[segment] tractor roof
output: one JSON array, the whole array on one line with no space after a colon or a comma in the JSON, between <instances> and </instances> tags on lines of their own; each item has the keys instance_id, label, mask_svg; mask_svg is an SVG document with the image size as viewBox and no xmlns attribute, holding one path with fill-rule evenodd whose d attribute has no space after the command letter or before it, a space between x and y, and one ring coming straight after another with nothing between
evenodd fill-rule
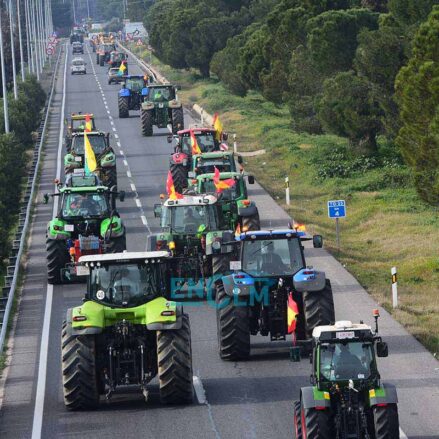
<instances>
[{"instance_id":1,"label":"tractor roof","mask_svg":"<svg viewBox=\"0 0 439 439\"><path fill-rule=\"evenodd\" d=\"M87 132L87 136L89 137L94 136L105 136L106 134L105 132L101 131L93 131L91 132ZM84 136L84 132L82 131L78 131L80 132L74 132L72 133L72 137L82 137Z\"/></svg>"},{"instance_id":2,"label":"tractor roof","mask_svg":"<svg viewBox=\"0 0 439 439\"><path fill-rule=\"evenodd\" d=\"M107 192L108 188L104 186L85 186L81 187L79 186L76 186L72 187L64 187L59 190L62 193L70 193L68 192L77 193L82 193L80 192L88 193L86 192L100 193Z\"/></svg>"},{"instance_id":3,"label":"tractor roof","mask_svg":"<svg viewBox=\"0 0 439 439\"><path fill-rule=\"evenodd\" d=\"M154 260L150 262L154 262L156 259L169 258L170 256L169 252L165 251L136 252L128 252L126 251L122 253L116 253L100 254L84 256L80 257L79 262L82 263L102 262L107 263L115 262L118 263L123 262L127 263L135 261Z\"/></svg>"},{"instance_id":4,"label":"tractor roof","mask_svg":"<svg viewBox=\"0 0 439 439\"><path fill-rule=\"evenodd\" d=\"M244 175L238 172L220 172L220 179L227 179L231 178L238 179L242 179ZM197 180L199 181L203 181L207 180L209 181L213 180L214 176L214 173L205 173L207 174L202 174L197 176Z\"/></svg>"},{"instance_id":5,"label":"tractor roof","mask_svg":"<svg viewBox=\"0 0 439 439\"><path fill-rule=\"evenodd\" d=\"M71 119L74 120L85 120L87 114L80 114L72 113L71 115ZM94 119L94 114L89 114L87 115L91 118L89 119Z\"/></svg>"},{"instance_id":6,"label":"tractor roof","mask_svg":"<svg viewBox=\"0 0 439 439\"><path fill-rule=\"evenodd\" d=\"M198 159L198 158L203 159L225 158L231 158L234 154L233 152L229 151L216 151L214 152L208 152L200 154L193 155L193 158Z\"/></svg>"},{"instance_id":7,"label":"tractor roof","mask_svg":"<svg viewBox=\"0 0 439 439\"><path fill-rule=\"evenodd\" d=\"M249 231L235 236L235 240L240 241L260 240L273 239L285 239L299 237L305 237L305 232L288 229L280 229L278 230L269 230Z\"/></svg>"},{"instance_id":8,"label":"tractor roof","mask_svg":"<svg viewBox=\"0 0 439 439\"><path fill-rule=\"evenodd\" d=\"M208 133L214 134L216 133L215 129L211 128L203 128L195 127L189 129L179 130L177 133L177 135L188 135L192 132L190 131L194 132L195 135L199 134L203 134Z\"/></svg>"},{"instance_id":9,"label":"tractor roof","mask_svg":"<svg viewBox=\"0 0 439 439\"><path fill-rule=\"evenodd\" d=\"M148 88L158 88L169 87L173 87L173 85L169 83L164 83L166 84L150 84L149 83Z\"/></svg>"},{"instance_id":10,"label":"tractor roof","mask_svg":"<svg viewBox=\"0 0 439 439\"><path fill-rule=\"evenodd\" d=\"M347 340L351 339L369 337L373 334L370 326L362 323L357 324L350 321L338 321L333 325L328 325L315 327L313 331L312 335L314 339L318 339L322 341L328 341L333 339L338 340Z\"/></svg>"},{"instance_id":11,"label":"tractor roof","mask_svg":"<svg viewBox=\"0 0 439 439\"><path fill-rule=\"evenodd\" d=\"M185 195L182 199L172 200L169 199L165 201L164 206L188 206L205 205L209 205L217 203L217 199L214 195L209 195L189 196Z\"/></svg>"}]
</instances>

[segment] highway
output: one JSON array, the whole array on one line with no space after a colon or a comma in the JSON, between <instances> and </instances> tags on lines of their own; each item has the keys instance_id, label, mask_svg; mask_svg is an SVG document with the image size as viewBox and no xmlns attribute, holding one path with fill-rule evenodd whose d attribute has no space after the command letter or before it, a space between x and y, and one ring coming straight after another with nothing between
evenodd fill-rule
<instances>
[{"instance_id":1,"label":"highway","mask_svg":"<svg viewBox=\"0 0 439 439\"><path fill-rule=\"evenodd\" d=\"M103 401L99 410L86 412L70 412L65 409L62 396L60 349L60 329L67 308L80 304L84 293L84 284L48 286L46 280L45 227L53 214L54 204L45 205L40 202L36 205L23 292L11 345L12 356L4 384L3 404L0 413L0 438L5 439L34 438L171 438L293 438L292 401L298 397L299 387L309 384L310 364L306 360L296 363L290 363L288 351L291 342L270 343L267 337L253 337L251 361L223 363L218 357L215 310L204 303L185 306L191 321L196 400L191 406L168 407L160 405L157 382L153 381L149 401L145 403L141 394L116 395L109 401ZM127 191L126 201L117 208L127 227L127 246L130 251L145 250L147 233L159 231L158 223L153 214L153 204L159 202L159 194L164 192L169 156L173 147L167 143L168 130L156 130L152 138L142 137L138 112L133 112L129 119L118 119L117 94L119 86L107 84L106 68L96 66L94 53L84 55L87 64L87 76L70 76L71 49L68 45L67 59L61 61L45 154L38 199L45 193L54 191L53 178L62 175L62 159L65 152L61 148L63 120L70 112L89 112L95 115L97 128L112 133L112 142L118 157L118 187ZM380 332L389 345L390 357L378 361L383 380L394 383L398 388L400 425L405 435L410 438L439 438L439 362L381 308ZM372 322L372 311L377 305L351 275L323 249L307 248L308 264L325 271L333 286L337 319ZM263 227L287 226L289 217L259 185L255 183L249 194L258 203ZM140 73L140 69L130 60L130 74ZM188 112L185 120L186 126L195 121Z\"/></svg>"}]
</instances>

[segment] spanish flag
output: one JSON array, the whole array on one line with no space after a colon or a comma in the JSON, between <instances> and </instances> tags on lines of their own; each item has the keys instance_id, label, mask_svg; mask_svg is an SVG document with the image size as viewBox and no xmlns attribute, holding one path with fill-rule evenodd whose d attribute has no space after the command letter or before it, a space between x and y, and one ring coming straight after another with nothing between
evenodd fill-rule
<instances>
[{"instance_id":1,"label":"spanish flag","mask_svg":"<svg viewBox=\"0 0 439 439\"><path fill-rule=\"evenodd\" d=\"M193 155L201 154L202 153L200 148L199 147L196 137L193 131L190 131L191 144L192 152Z\"/></svg>"},{"instance_id":2,"label":"spanish flag","mask_svg":"<svg viewBox=\"0 0 439 439\"><path fill-rule=\"evenodd\" d=\"M222 134L223 130L223 126L219 118L218 113L215 113L214 116L213 121L213 125L216 131L216 133L215 135L217 140L220 141L221 139Z\"/></svg>"},{"instance_id":3,"label":"spanish flag","mask_svg":"<svg viewBox=\"0 0 439 439\"><path fill-rule=\"evenodd\" d=\"M125 61L122 61L119 68L117 75L119 76L123 76L126 69Z\"/></svg>"},{"instance_id":4,"label":"spanish flag","mask_svg":"<svg viewBox=\"0 0 439 439\"><path fill-rule=\"evenodd\" d=\"M95 155L89 140L86 131L84 131L84 140L85 162L85 171L86 175L88 175L95 171L97 167L97 164Z\"/></svg>"},{"instance_id":5,"label":"spanish flag","mask_svg":"<svg viewBox=\"0 0 439 439\"><path fill-rule=\"evenodd\" d=\"M235 185L236 181L233 179L227 179L221 180L220 177L220 171L215 166L214 171L214 175L213 180L216 190L217 193L221 193L224 190L229 189Z\"/></svg>"},{"instance_id":6,"label":"spanish flag","mask_svg":"<svg viewBox=\"0 0 439 439\"><path fill-rule=\"evenodd\" d=\"M170 200L175 200L184 198L183 197L183 195L177 192L176 192L174 184L172 175L170 171L168 171L168 173L166 185L167 192Z\"/></svg>"},{"instance_id":7,"label":"spanish flag","mask_svg":"<svg viewBox=\"0 0 439 439\"><path fill-rule=\"evenodd\" d=\"M92 127L91 118L89 114L86 114L85 117L85 130L86 132L90 132L92 131Z\"/></svg>"},{"instance_id":8,"label":"spanish flag","mask_svg":"<svg viewBox=\"0 0 439 439\"><path fill-rule=\"evenodd\" d=\"M287 320L288 332L289 334L295 332L296 329L297 317L299 313L297 304L294 300L291 293L290 293L288 297L287 312Z\"/></svg>"}]
</instances>

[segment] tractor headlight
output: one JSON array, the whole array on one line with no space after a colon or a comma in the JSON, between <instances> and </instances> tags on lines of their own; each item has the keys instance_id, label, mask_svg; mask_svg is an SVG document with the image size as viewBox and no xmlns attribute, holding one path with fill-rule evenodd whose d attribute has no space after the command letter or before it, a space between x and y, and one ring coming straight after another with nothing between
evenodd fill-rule
<instances>
[{"instance_id":1,"label":"tractor headlight","mask_svg":"<svg viewBox=\"0 0 439 439\"><path fill-rule=\"evenodd\" d=\"M212 248L215 250L219 250L221 247L221 243L218 241L214 241L212 244Z\"/></svg>"},{"instance_id":2,"label":"tractor headlight","mask_svg":"<svg viewBox=\"0 0 439 439\"><path fill-rule=\"evenodd\" d=\"M241 291L239 287L234 287L233 290L233 294L239 295Z\"/></svg>"}]
</instances>

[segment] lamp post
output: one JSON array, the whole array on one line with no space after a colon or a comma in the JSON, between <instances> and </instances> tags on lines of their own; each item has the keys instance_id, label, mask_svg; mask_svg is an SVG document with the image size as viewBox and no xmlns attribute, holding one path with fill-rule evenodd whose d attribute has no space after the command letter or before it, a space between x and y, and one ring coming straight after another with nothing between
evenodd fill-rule
<instances>
[{"instance_id":1,"label":"lamp post","mask_svg":"<svg viewBox=\"0 0 439 439\"><path fill-rule=\"evenodd\" d=\"M3 99L4 115L4 119L5 133L10 133L9 127L8 104L6 84L5 64L4 59L4 47L3 43L2 24L2 15L0 12L0 57L1 71L2 87Z\"/></svg>"}]
</instances>

